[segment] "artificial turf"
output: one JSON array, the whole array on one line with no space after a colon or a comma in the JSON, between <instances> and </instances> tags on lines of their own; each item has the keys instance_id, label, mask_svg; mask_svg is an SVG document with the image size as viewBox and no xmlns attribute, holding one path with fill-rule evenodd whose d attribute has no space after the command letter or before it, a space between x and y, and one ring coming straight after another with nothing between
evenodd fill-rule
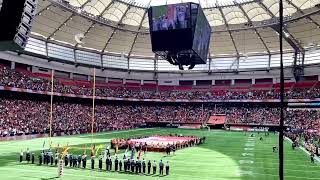
<instances>
[{"instance_id":1,"label":"artificial turf","mask_svg":"<svg viewBox=\"0 0 320 180\"><path fill-rule=\"evenodd\" d=\"M71 148L70 152L74 154L83 154L81 148L86 146L89 147L92 141L96 144L105 144L110 143L110 140L115 138L145 136L160 134L166 135L176 133L186 135L206 136L206 142L202 145L179 150L173 155L167 156L163 153L147 152L144 158L148 160L157 160L157 163L161 159L170 163L170 176L134 174L113 171L109 172L97 170L98 162L97 159L94 172L90 168L90 158L88 158L87 169L73 168L68 167L64 169L64 176L60 179L137 179L141 180L152 179L190 179L194 180L201 179L210 179L257 180L265 180L278 179L278 154L271 151L272 147L278 143L278 137L275 133L267 137L262 134L255 133L253 138L248 134L241 132L215 131L175 129L156 129L137 129L126 131L118 131L94 134L93 140L91 134L57 137L52 138L53 145L61 144L60 146L68 144ZM0 179L24 179L28 180L35 179L56 179L58 172L57 167L42 165L38 166L38 155L42 147L44 141L46 141L46 148L48 148L48 138L38 138L36 139L0 142ZM290 142L285 141L285 179L320 179L320 167L318 163L312 164L308 155L300 149L292 150ZM18 162L19 156L21 149L26 150L27 147L36 154L35 165ZM118 157L121 157L125 150L121 150ZM105 163L103 163L103 169L105 169ZM90 155L89 149L86 154ZM260 137L264 137L261 142Z\"/></svg>"}]
</instances>

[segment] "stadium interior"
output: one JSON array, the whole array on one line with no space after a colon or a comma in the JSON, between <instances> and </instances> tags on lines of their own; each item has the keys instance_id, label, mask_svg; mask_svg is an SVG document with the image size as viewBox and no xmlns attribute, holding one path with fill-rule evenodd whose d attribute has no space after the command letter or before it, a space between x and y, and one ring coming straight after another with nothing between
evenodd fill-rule
<instances>
[{"instance_id":1,"label":"stadium interior","mask_svg":"<svg viewBox=\"0 0 320 180\"><path fill-rule=\"evenodd\" d=\"M10 30L11 23L4 24L0 33L0 175L5 179L135 179L175 179L268 180L277 179L300 180L320 180L320 6L320 0L120 0L20 0L24 5L24 12L30 7L30 15L22 14L21 23L28 22L25 30L20 23ZM13 5L12 0L0 0L0 23L3 23L8 7ZM189 28L192 33L192 43L188 49L178 49L185 45L186 33L182 38L176 35ZM14 31L25 32L22 36L9 37ZM178 32L169 38L162 34ZM8 44L9 39L16 45ZM192 15L197 16L195 23Z\"/></svg>"}]
</instances>

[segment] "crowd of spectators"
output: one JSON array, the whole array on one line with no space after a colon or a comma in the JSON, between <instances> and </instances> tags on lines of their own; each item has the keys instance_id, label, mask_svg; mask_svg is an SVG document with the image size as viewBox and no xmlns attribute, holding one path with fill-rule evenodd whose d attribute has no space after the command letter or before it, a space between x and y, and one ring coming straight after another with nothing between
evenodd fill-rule
<instances>
[{"instance_id":1,"label":"crowd of spectators","mask_svg":"<svg viewBox=\"0 0 320 180\"><path fill-rule=\"evenodd\" d=\"M195 100L216 100L249 99L253 100L272 99L279 99L279 90L270 88L269 90L257 89L238 90L234 89L211 89L203 91L204 90L191 90L187 91L167 90L159 91L155 89L151 90L129 89L123 86L110 87L106 86L101 86L97 82L96 93L97 96L105 97L128 98L155 99L172 99ZM24 89L28 89L40 91L51 91L50 78L31 77L28 73L18 72L5 67L0 67L0 86L15 87ZM66 85L58 79L54 79L54 92L68 94L85 95L92 96L92 86L78 85ZM320 87L316 86L312 88L294 88L285 92L285 97L289 99L320 98Z\"/></svg>"},{"instance_id":2,"label":"crowd of spectators","mask_svg":"<svg viewBox=\"0 0 320 180\"><path fill-rule=\"evenodd\" d=\"M137 104L99 104L95 106L94 131L101 131L136 128L148 122L191 123L202 123L206 121L211 114L226 114L226 123L231 124L240 124L273 125L278 124L280 111L276 108L264 107L249 107L243 106L233 107L208 105L204 107L197 105L157 105L153 104L149 105ZM0 97L0 136L41 133L48 132L49 126L49 121L50 103L46 101L28 99L8 98ZM279 98L279 93L277 89L263 90L233 91L229 90L209 91L160 91L152 90L146 91L126 89L122 87L117 88L101 87L97 86L96 92L96 96L126 98L159 99L186 99L190 100L197 99L205 100L216 99L220 100L239 99L266 99ZM61 132L64 134L70 134L91 132L92 114L92 105L84 103L76 103L60 100L53 103L53 113L52 130L54 133ZM316 110L287 110L285 114L285 125L292 127L292 132L286 134L292 139L299 139L308 150L313 151L319 145L320 111ZM0 86L12 87L42 91L51 91L51 80L44 78L38 78L30 76L26 73L18 72L5 67L0 67ZM67 86L60 82L56 79L54 83L54 91L61 93L81 95L92 95L92 91L91 87L83 86ZM316 86L310 89L294 88L286 91L286 98L316 98L320 97L320 88Z\"/></svg>"},{"instance_id":3,"label":"crowd of spectators","mask_svg":"<svg viewBox=\"0 0 320 180\"><path fill-rule=\"evenodd\" d=\"M318 150L320 143L320 111L318 110L311 109L307 110L292 110L287 112L286 114L286 118L287 122L290 122L290 126L291 130L288 132L286 132L286 136L290 138L292 141L296 142L306 148L309 152L313 152L315 154L319 156L320 155L318 151Z\"/></svg>"},{"instance_id":4,"label":"crowd of spectators","mask_svg":"<svg viewBox=\"0 0 320 180\"><path fill-rule=\"evenodd\" d=\"M148 122L185 123L205 123L211 115L218 114L226 114L226 124L267 125L275 125L279 124L280 110L277 108L262 106L252 107L244 105L240 105L232 107L224 105L214 105L214 104L202 106L198 104L193 105L189 104L133 104L125 103L109 103L107 104L99 103L95 105L94 131L102 131L133 128L138 127ZM50 101L15 98L19 93L14 93L10 98L0 97L0 136L15 134L31 134L37 132L44 132L48 130L50 122ZM92 104L68 101L63 98L56 98L53 104L53 110L52 131L62 131L68 134L71 132L81 133L86 132L91 132L92 114ZM288 125L294 129L300 129L305 132L311 133L316 132L320 129L320 112L315 110L297 110L295 111L289 110L285 112L286 118L285 125Z\"/></svg>"}]
</instances>

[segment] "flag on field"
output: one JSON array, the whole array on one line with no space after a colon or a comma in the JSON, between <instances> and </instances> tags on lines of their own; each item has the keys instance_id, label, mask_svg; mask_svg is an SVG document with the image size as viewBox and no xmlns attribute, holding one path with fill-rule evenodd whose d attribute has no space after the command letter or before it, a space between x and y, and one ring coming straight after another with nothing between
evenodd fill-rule
<instances>
[{"instance_id":1,"label":"flag on field","mask_svg":"<svg viewBox=\"0 0 320 180\"><path fill-rule=\"evenodd\" d=\"M115 146L115 153L118 153L118 142Z\"/></svg>"},{"instance_id":2,"label":"flag on field","mask_svg":"<svg viewBox=\"0 0 320 180\"><path fill-rule=\"evenodd\" d=\"M104 145L100 144L97 149L95 153L97 155L99 151L99 150L103 148L103 146Z\"/></svg>"},{"instance_id":3,"label":"flag on field","mask_svg":"<svg viewBox=\"0 0 320 180\"><path fill-rule=\"evenodd\" d=\"M91 156L95 156L95 152L96 150L95 143L92 147L91 152Z\"/></svg>"},{"instance_id":4,"label":"flag on field","mask_svg":"<svg viewBox=\"0 0 320 180\"><path fill-rule=\"evenodd\" d=\"M59 152L60 147L59 142L56 148L56 152Z\"/></svg>"},{"instance_id":5,"label":"flag on field","mask_svg":"<svg viewBox=\"0 0 320 180\"><path fill-rule=\"evenodd\" d=\"M65 157L68 152L68 151L70 148L71 147L66 147L63 152L61 158L62 160L63 158L64 157Z\"/></svg>"},{"instance_id":6,"label":"flag on field","mask_svg":"<svg viewBox=\"0 0 320 180\"><path fill-rule=\"evenodd\" d=\"M45 139L42 146L42 150L44 150L45 144Z\"/></svg>"},{"instance_id":7,"label":"flag on field","mask_svg":"<svg viewBox=\"0 0 320 180\"><path fill-rule=\"evenodd\" d=\"M84 149L84 153L82 154L86 154L86 145L85 143Z\"/></svg>"}]
</instances>

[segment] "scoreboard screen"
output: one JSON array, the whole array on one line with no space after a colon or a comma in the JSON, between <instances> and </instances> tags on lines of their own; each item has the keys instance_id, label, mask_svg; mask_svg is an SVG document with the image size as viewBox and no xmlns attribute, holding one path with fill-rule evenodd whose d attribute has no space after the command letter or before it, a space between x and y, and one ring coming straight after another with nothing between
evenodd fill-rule
<instances>
[{"instance_id":1,"label":"scoreboard screen","mask_svg":"<svg viewBox=\"0 0 320 180\"><path fill-rule=\"evenodd\" d=\"M191 28L190 13L190 3L183 3L181 4L173 4L169 5L157 6L152 8L152 22L151 31L155 32L156 31L162 31L178 29L182 29Z\"/></svg>"},{"instance_id":2,"label":"scoreboard screen","mask_svg":"<svg viewBox=\"0 0 320 180\"><path fill-rule=\"evenodd\" d=\"M150 33L151 37L152 51L159 55L165 56L169 54L170 55L182 57L183 61L194 61L195 64L204 64L207 62L207 58L211 33L211 28L203 11L199 4L189 2L189 3L174 4L150 7L148 11Z\"/></svg>"}]
</instances>

